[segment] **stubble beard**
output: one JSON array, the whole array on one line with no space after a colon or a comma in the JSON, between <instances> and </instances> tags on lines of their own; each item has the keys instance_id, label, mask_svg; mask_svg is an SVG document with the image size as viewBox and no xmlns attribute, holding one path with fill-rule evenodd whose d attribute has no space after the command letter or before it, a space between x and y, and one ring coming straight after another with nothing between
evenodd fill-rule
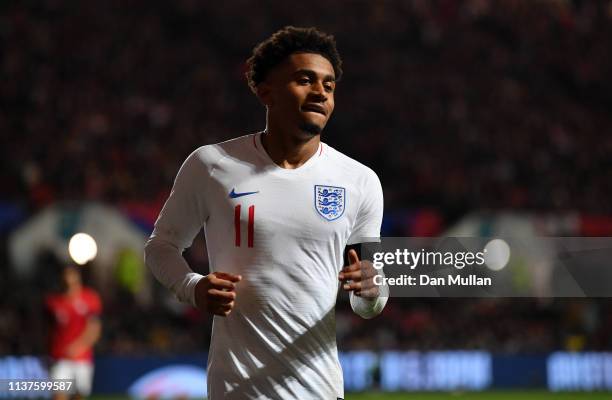
<instances>
[{"instance_id":1,"label":"stubble beard","mask_svg":"<svg viewBox=\"0 0 612 400\"><path fill-rule=\"evenodd\" d=\"M299 127L300 130L311 136L313 136L320 135L323 129L321 126L310 122L302 122Z\"/></svg>"}]
</instances>

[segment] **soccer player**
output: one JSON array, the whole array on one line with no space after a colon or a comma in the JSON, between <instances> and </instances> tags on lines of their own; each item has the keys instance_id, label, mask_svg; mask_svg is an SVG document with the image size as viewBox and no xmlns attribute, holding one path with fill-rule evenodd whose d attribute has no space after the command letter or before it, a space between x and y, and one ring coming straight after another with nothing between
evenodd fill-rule
<instances>
[{"instance_id":1,"label":"soccer player","mask_svg":"<svg viewBox=\"0 0 612 400\"><path fill-rule=\"evenodd\" d=\"M364 318L371 318L381 312L388 298L371 285L366 299L365 284L371 284L371 274L365 274L356 249L361 242L379 240L383 210L383 196L379 179L372 170L321 142L320 136L334 109L334 91L343 71L334 38L313 28L286 27L256 46L248 63L248 84L267 110L266 130L221 143L200 147L190 155L179 170L172 191L161 212L145 249L145 261L156 277L179 298L215 315L208 361L208 394L210 399L335 399L343 397L343 377L337 354L334 311L339 284L349 292L352 309ZM206 234L211 273L205 277L194 273L181 255L203 226ZM346 248L347 262L343 263Z\"/></svg>"},{"instance_id":2,"label":"soccer player","mask_svg":"<svg viewBox=\"0 0 612 400\"><path fill-rule=\"evenodd\" d=\"M45 300L46 306L52 321L50 352L53 362L50 372L50 379L74 379L76 399L90 395L93 376L93 347L100 337L101 333L101 323L99 318L102 308L100 299L96 291L83 285L80 272L76 266L68 265L62 269L62 292L48 295ZM54 394L55 399L66 399L69 397L64 393L59 392Z\"/></svg>"}]
</instances>

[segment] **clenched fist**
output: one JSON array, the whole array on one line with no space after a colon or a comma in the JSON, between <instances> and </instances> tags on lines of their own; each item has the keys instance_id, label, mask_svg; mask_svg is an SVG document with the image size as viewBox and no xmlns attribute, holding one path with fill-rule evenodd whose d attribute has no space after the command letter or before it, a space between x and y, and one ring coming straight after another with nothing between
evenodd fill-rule
<instances>
[{"instance_id":1,"label":"clenched fist","mask_svg":"<svg viewBox=\"0 0 612 400\"><path fill-rule=\"evenodd\" d=\"M235 304L236 297L235 284L241 280L243 276L222 272L213 272L201 279L197 284L195 288L195 301L197 306L200 310L204 310L213 314L226 317L230 314Z\"/></svg>"},{"instance_id":2,"label":"clenched fist","mask_svg":"<svg viewBox=\"0 0 612 400\"><path fill-rule=\"evenodd\" d=\"M352 249L348 252L349 264L339 273L338 278L343 284L342 285L343 290L348 291L353 291L358 296L366 298L377 298L380 294L379 288L374 282L374 276L378 275L371 262L366 260L360 261L356 251Z\"/></svg>"}]
</instances>

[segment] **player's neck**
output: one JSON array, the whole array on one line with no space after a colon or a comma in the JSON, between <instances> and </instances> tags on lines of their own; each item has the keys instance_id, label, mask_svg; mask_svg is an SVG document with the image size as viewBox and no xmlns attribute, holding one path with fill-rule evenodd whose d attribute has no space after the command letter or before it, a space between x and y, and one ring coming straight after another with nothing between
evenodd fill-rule
<instances>
[{"instance_id":1,"label":"player's neck","mask_svg":"<svg viewBox=\"0 0 612 400\"><path fill-rule=\"evenodd\" d=\"M68 297L72 297L77 295L81 292L82 288L82 285L75 285L68 287L65 292L65 293Z\"/></svg>"},{"instance_id":2,"label":"player's neck","mask_svg":"<svg viewBox=\"0 0 612 400\"><path fill-rule=\"evenodd\" d=\"M281 167L287 169L294 169L298 168L311 158L318 151L320 143L320 135L315 135L307 139L303 140L290 135L284 134L278 130L267 128L262 134L261 141L264 148L272 160Z\"/></svg>"}]
</instances>

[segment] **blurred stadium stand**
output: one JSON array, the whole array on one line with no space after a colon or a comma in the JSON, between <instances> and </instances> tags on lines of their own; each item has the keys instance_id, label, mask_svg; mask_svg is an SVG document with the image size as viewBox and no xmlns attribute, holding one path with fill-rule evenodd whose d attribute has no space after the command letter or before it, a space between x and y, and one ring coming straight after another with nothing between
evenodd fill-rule
<instances>
[{"instance_id":1,"label":"blurred stadium stand","mask_svg":"<svg viewBox=\"0 0 612 400\"><path fill-rule=\"evenodd\" d=\"M68 2L45 0L0 2L1 75L0 108L0 241L0 355L45 354L46 341L41 304L56 256L40 252L34 278L20 278L9 261L8 237L27 221L51 205L64 204L77 209L83 204L100 203L116 208L147 236L182 161L196 147L263 129L264 110L250 92L244 77L245 62L254 44L284 25L315 25L336 36L346 73L338 88L335 113L322 140L375 169L383 182L386 203L385 236L427 236L440 234L470 213L521 212L555 221L558 227L547 234L612 236L612 79L612 1L417 0L392 2L336 2L232 1L224 3L183 0L171 2L141 1ZM346 298L341 298L336 315L340 350L433 350L478 349L504 354L546 353L558 350L612 350L612 302L607 299L486 299L393 299L374 324L351 313ZM128 278L143 265L120 252L109 265L115 280L104 295L104 335L96 350L102 355L185 354L207 350L211 318L173 301L166 291L155 285L152 300L144 304L133 301L139 286ZM201 235L186 256L197 271L205 272L208 265ZM567 218L578 221L567 227Z\"/></svg>"}]
</instances>

